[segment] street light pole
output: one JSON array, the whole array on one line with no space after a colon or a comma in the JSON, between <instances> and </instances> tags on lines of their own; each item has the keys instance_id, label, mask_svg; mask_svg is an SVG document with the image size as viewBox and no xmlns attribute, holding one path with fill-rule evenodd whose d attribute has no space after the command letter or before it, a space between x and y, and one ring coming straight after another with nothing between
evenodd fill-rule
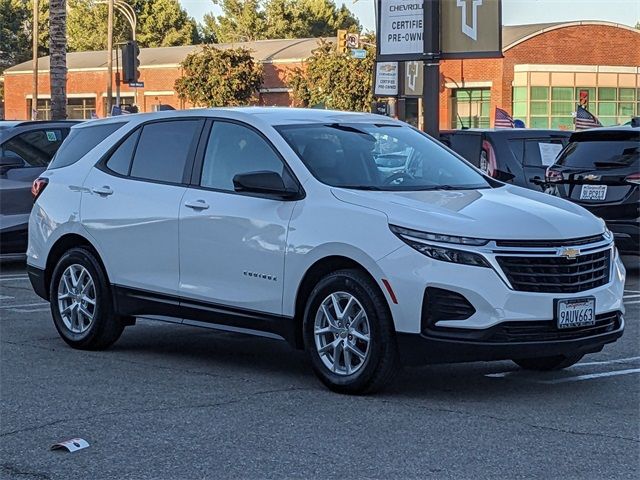
<instances>
[{"instance_id":1,"label":"street light pole","mask_svg":"<svg viewBox=\"0 0 640 480\"><path fill-rule=\"evenodd\" d=\"M108 10L107 55L107 112L105 112L105 116L110 115L112 107L112 87L113 65L113 24L114 4L114 0L108 0Z\"/></svg>"},{"instance_id":2,"label":"street light pole","mask_svg":"<svg viewBox=\"0 0 640 480\"><path fill-rule=\"evenodd\" d=\"M32 32L33 40L32 44L33 52L33 81L32 104L32 108L30 114L31 120L37 120L38 84L38 34L39 12L39 0L33 0L33 25Z\"/></svg>"}]
</instances>

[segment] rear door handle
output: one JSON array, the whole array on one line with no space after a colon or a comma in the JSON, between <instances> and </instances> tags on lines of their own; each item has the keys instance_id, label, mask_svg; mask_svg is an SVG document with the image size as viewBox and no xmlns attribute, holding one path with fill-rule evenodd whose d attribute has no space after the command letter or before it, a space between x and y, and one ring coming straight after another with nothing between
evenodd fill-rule
<instances>
[{"instance_id":1,"label":"rear door handle","mask_svg":"<svg viewBox=\"0 0 640 480\"><path fill-rule=\"evenodd\" d=\"M205 210L209 208L209 204L208 204L203 200L199 199L199 200L185 202L185 206L191 208L195 210Z\"/></svg>"},{"instance_id":2,"label":"rear door handle","mask_svg":"<svg viewBox=\"0 0 640 480\"><path fill-rule=\"evenodd\" d=\"M110 195L114 193L112 189L108 186L104 185L106 186L92 188L92 192L102 196L106 196Z\"/></svg>"}]
</instances>

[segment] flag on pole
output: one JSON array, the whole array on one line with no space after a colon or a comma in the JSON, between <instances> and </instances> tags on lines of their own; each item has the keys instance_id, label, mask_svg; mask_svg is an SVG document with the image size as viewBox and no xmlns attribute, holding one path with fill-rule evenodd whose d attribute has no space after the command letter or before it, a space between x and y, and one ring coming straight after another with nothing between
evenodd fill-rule
<instances>
[{"instance_id":1,"label":"flag on pole","mask_svg":"<svg viewBox=\"0 0 640 480\"><path fill-rule=\"evenodd\" d=\"M575 130L582 130L601 127L603 126L598 119L585 108L579 104L576 111Z\"/></svg>"},{"instance_id":2,"label":"flag on pole","mask_svg":"<svg viewBox=\"0 0 640 480\"><path fill-rule=\"evenodd\" d=\"M514 128L514 121L512 117L504 110L500 108L496 107L495 116L495 128Z\"/></svg>"}]
</instances>

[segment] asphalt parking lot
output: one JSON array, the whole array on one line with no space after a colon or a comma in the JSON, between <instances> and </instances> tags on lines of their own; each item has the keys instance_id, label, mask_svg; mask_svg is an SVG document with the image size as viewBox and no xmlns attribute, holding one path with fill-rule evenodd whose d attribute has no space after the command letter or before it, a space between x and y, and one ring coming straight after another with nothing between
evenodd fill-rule
<instances>
[{"instance_id":1,"label":"asphalt parking lot","mask_svg":"<svg viewBox=\"0 0 640 480\"><path fill-rule=\"evenodd\" d=\"M55 332L47 305L33 293L22 265L4 265L0 275L0 478L32 479L319 478L548 478L583 479L635 478L640 468L639 406L640 402L640 281L637 267L630 269L625 294L627 328L623 339L565 371L543 374L521 372L510 362L481 363L434 366L404 370L392 388L377 396L349 397L328 392L314 376L304 354L290 349L284 342L147 321L127 329L115 347L105 352L80 352L67 347ZM48 450L54 442L75 437L85 438L91 447L72 453Z\"/></svg>"}]
</instances>

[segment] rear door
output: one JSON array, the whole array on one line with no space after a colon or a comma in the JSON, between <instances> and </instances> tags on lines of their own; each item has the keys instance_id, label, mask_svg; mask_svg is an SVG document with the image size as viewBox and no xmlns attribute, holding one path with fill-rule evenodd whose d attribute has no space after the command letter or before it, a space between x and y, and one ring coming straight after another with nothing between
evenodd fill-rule
<instances>
[{"instance_id":1,"label":"rear door","mask_svg":"<svg viewBox=\"0 0 640 480\"><path fill-rule=\"evenodd\" d=\"M555 175L554 186L558 195L581 205L589 209L598 216L609 219L637 218L639 195L638 185L626 179L640 171L640 135L637 130L596 130L577 133L571 137L571 142L559 157L556 163L551 169Z\"/></svg>"},{"instance_id":2,"label":"rear door","mask_svg":"<svg viewBox=\"0 0 640 480\"><path fill-rule=\"evenodd\" d=\"M81 210L82 222L99 246L112 283L126 287L174 295L178 292L179 266L178 250L179 234L178 218L181 199L186 191L186 181L190 176L195 149L204 121L197 118L185 118L152 122L138 128L121 141L106 159L93 168L85 181Z\"/></svg>"}]
</instances>

